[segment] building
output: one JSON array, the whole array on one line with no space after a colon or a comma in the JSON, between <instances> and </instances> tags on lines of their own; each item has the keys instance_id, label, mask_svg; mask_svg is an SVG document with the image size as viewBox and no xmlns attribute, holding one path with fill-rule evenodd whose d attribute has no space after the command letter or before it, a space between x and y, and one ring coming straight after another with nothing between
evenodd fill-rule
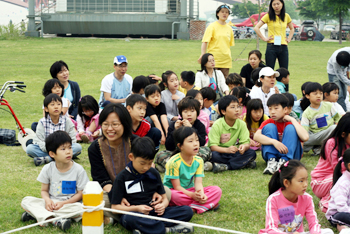
<instances>
[{"instance_id":1,"label":"building","mask_svg":"<svg viewBox=\"0 0 350 234\"><path fill-rule=\"evenodd\" d=\"M13 24L19 24L22 20L26 20L27 19L28 11L28 4L19 0L0 0L0 25L8 25L11 20Z\"/></svg>"}]
</instances>

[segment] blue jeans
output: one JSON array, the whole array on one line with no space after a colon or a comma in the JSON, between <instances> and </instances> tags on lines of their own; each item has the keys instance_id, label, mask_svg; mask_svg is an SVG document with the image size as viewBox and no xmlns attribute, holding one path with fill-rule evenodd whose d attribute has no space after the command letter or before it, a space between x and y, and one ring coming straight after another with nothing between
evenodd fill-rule
<instances>
[{"instance_id":1,"label":"blue jeans","mask_svg":"<svg viewBox=\"0 0 350 234\"><path fill-rule=\"evenodd\" d=\"M277 46L270 43L268 43L266 49L265 58L266 62L266 66L270 66L273 70L275 66L276 59L278 59L279 65L281 67L288 69L289 58L288 47L289 46L285 45Z\"/></svg>"},{"instance_id":2,"label":"blue jeans","mask_svg":"<svg viewBox=\"0 0 350 234\"><path fill-rule=\"evenodd\" d=\"M42 157L49 156L48 152L44 152L40 149L39 145L35 144L31 144L27 146L26 151L26 152L28 156L33 158L36 157ZM77 158L78 154L79 156L82 150L82 146L81 145L77 143L73 143L72 146L73 154L73 158Z\"/></svg>"},{"instance_id":3,"label":"blue jeans","mask_svg":"<svg viewBox=\"0 0 350 234\"><path fill-rule=\"evenodd\" d=\"M267 161L271 158L276 158L276 161L279 161L281 158L287 161L293 159L300 160L302 155L303 151L300 141L294 126L291 124L286 126L283 133L282 142L288 149L288 153L284 154L280 153L273 145L262 145L262 156L265 161ZM262 130L262 134L272 139L279 140L277 128L276 124L270 123L265 126Z\"/></svg>"},{"instance_id":4,"label":"blue jeans","mask_svg":"<svg viewBox=\"0 0 350 234\"><path fill-rule=\"evenodd\" d=\"M334 226L338 225L337 224L341 225L345 225L350 226L350 213L346 212L340 212L336 213L332 216L331 217L329 220L330 223Z\"/></svg>"},{"instance_id":5,"label":"blue jeans","mask_svg":"<svg viewBox=\"0 0 350 234\"><path fill-rule=\"evenodd\" d=\"M347 112L346 103L345 105L345 100L347 93L347 85L346 85L342 82L340 80L337 76L332 74L328 74L329 82L333 82L338 85L339 89L338 104L341 105L345 112L346 110Z\"/></svg>"}]
</instances>

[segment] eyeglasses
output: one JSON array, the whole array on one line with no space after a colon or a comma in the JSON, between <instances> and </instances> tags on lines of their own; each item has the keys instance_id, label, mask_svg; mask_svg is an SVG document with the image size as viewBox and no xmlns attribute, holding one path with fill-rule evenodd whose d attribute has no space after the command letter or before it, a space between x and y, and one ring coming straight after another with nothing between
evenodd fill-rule
<instances>
[{"instance_id":1,"label":"eyeglasses","mask_svg":"<svg viewBox=\"0 0 350 234\"><path fill-rule=\"evenodd\" d=\"M242 108L242 106L233 106L229 107L232 108L236 110L238 110Z\"/></svg>"},{"instance_id":2,"label":"eyeglasses","mask_svg":"<svg viewBox=\"0 0 350 234\"><path fill-rule=\"evenodd\" d=\"M121 123L117 122L113 123L110 123L112 124L106 123L102 123L102 128L104 129L108 129L109 127L110 126L115 129L119 127L121 125L123 125Z\"/></svg>"},{"instance_id":3,"label":"eyeglasses","mask_svg":"<svg viewBox=\"0 0 350 234\"><path fill-rule=\"evenodd\" d=\"M92 110L87 110L81 113L85 115L87 114L92 113L94 113L94 111Z\"/></svg>"}]
</instances>

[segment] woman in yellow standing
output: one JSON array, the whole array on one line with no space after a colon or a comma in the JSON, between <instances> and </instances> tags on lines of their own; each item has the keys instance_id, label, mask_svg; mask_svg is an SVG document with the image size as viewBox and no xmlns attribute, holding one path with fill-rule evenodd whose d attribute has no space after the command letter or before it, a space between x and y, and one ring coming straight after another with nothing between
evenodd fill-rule
<instances>
[{"instance_id":1,"label":"woman in yellow standing","mask_svg":"<svg viewBox=\"0 0 350 234\"><path fill-rule=\"evenodd\" d=\"M229 75L229 69L232 68L232 62L230 46L234 46L234 37L232 27L225 23L230 13L230 7L226 5L222 5L217 8L216 13L216 17L218 20L208 26L202 39L201 52L198 62L201 63L201 57L206 53L212 53L215 59L216 69L221 70L225 78Z\"/></svg>"}]
</instances>

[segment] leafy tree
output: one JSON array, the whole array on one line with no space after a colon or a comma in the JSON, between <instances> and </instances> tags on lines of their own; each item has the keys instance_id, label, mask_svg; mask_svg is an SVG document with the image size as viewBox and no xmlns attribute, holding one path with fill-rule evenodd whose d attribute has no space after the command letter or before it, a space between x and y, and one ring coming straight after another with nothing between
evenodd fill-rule
<instances>
[{"instance_id":1,"label":"leafy tree","mask_svg":"<svg viewBox=\"0 0 350 234\"><path fill-rule=\"evenodd\" d=\"M294 3L293 0L287 0L285 1L284 1L286 12L287 13L289 14L292 19L299 19L299 16L297 11L296 10L297 8Z\"/></svg>"},{"instance_id":2,"label":"leafy tree","mask_svg":"<svg viewBox=\"0 0 350 234\"><path fill-rule=\"evenodd\" d=\"M250 16L259 12L259 8L258 4L253 4L252 2L248 1L249 2L233 4L231 10L232 8L232 16L236 16L239 18L247 18Z\"/></svg>"},{"instance_id":3,"label":"leafy tree","mask_svg":"<svg viewBox=\"0 0 350 234\"><path fill-rule=\"evenodd\" d=\"M349 14L350 5L349 5L348 1L340 0L328 0L328 4L333 8L333 13L338 15L339 17L339 44L342 44L342 37L341 32L342 30L343 16Z\"/></svg>"}]
</instances>

